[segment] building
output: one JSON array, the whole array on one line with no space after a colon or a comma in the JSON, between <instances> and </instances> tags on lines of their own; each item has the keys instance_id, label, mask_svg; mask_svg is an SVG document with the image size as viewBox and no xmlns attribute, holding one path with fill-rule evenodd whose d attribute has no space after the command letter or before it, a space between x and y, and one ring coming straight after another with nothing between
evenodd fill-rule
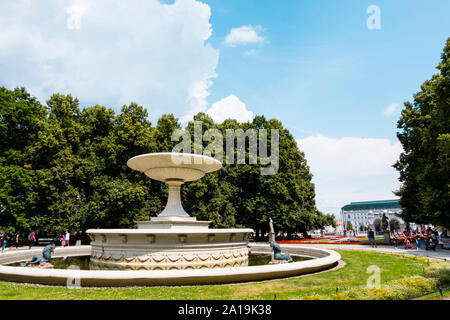
<instances>
[{"instance_id":1,"label":"building","mask_svg":"<svg viewBox=\"0 0 450 320\"><path fill-rule=\"evenodd\" d=\"M399 217L402 211L398 200L382 200L379 201L352 202L342 207L341 212L344 228L347 229L348 223L350 221L354 230L365 230L369 227L378 233L382 233L382 218L384 213L388 219L389 225L388 230L403 231L406 227L406 223ZM415 229L415 225L410 224L411 229Z\"/></svg>"}]
</instances>

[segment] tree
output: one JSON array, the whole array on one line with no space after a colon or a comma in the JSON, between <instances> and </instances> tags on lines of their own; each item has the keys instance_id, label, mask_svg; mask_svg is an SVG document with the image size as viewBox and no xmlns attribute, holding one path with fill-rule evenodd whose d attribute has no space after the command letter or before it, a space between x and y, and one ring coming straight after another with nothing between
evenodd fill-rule
<instances>
[{"instance_id":1,"label":"tree","mask_svg":"<svg viewBox=\"0 0 450 320\"><path fill-rule=\"evenodd\" d=\"M336 225L335 216L331 214L323 214L322 212L318 211L317 212L315 216L315 228L313 229L322 229L326 226L330 226L334 228L336 227Z\"/></svg>"},{"instance_id":2,"label":"tree","mask_svg":"<svg viewBox=\"0 0 450 320\"><path fill-rule=\"evenodd\" d=\"M29 194L31 208L29 215L31 227L41 233L53 234L58 228L68 228L69 218L80 196L77 186L81 172L85 172L87 162L79 156L83 128L79 122L79 100L69 95L54 94L47 102L48 110L48 117L40 120L39 125L38 139L30 148L30 156L32 160L34 175L33 186Z\"/></svg>"},{"instance_id":3,"label":"tree","mask_svg":"<svg viewBox=\"0 0 450 320\"><path fill-rule=\"evenodd\" d=\"M20 231L29 227L26 212L27 200L30 189L32 185L33 176L32 165L28 148L34 144L37 139L38 126L38 122L46 116L46 110L42 105L23 88L17 88L10 90L0 86L0 199L0 227L2 230L15 231Z\"/></svg>"},{"instance_id":4,"label":"tree","mask_svg":"<svg viewBox=\"0 0 450 320\"><path fill-rule=\"evenodd\" d=\"M251 122L239 123L235 120L229 119L221 123L216 123L206 114L200 113L193 117L197 121L201 121L201 128L203 133L210 129L215 129L222 133L224 153L222 157L223 169L217 172L208 174L204 178L184 185L182 191L183 203L187 211L201 219L211 220L214 227L250 227L265 234L269 230L269 218L272 218L275 227L279 230L284 230L290 233L306 231L334 223L334 218L323 215L316 209L314 186L311 182L312 177L303 154L298 148L295 140L288 130L276 119L267 120L262 116L258 116ZM261 170L265 165L259 161L255 164L249 164L251 155L249 143L245 143L244 149L240 151L236 143L234 150L235 162L239 153L245 154L245 164L230 164L226 156L226 131L232 129L238 132L234 138L236 142L240 134L252 129L259 133L263 129L267 130L267 146L271 145L271 129L277 129L279 133L279 168L277 173L272 175L262 175ZM187 127L188 132L194 138L194 123L190 122ZM201 150L205 149L211 141L202 141ZM192 152L197 146L192 143Z\"/></svg>"},{"instance_id":5,"label":"tree","mask_svg":"<svg viewBox=\"0 0 450 320\"><path fill-rule=\"evenodd\" d=\"M89 228L122 228L135 227L135 220L147 220L163 211L167 198L167 188L164 183L152 180L141 173L130 169L126 164L129 159L140 154L156 152L170 152L178 142L172 140L172 133L181 126L173 114L162 115L153 128L146 109L133 102L123 106L120 113L116 115L112 109L99 105L80 108L78 99L68 94L53 94L47 102L47 109L23 90L8 91L3 88L0 92L0 132L2 139L0 146L0 193L1 207L0 226L16 226L27 231L33 229L41 234L53 235L64 230L85 230ZM267 146L277 139L270 130L275 129L279 131L279 163L273 175L260 174L268 166L259 159L254 163L252 148L248 142L234 147L231 154L236 161L242 154L246 163L237 165L225 162L226 153L222 155L223 169L206 175L202 179L184 184L182 190L182 201L187 212L201 220L211 220L211 227L250 227L264 233L268 231L268 222L271 217L277 229L290 232L303 232L335 224L332 215L324 215L316 209L314 186L311 181L312 177L303 153L298 149L295 139L279 121L258 116L251 122L240 123L232 119L216 124L207 114L201 113L194 116L194 120L201 121L202 134L213 128L225 137L227 129L234 129L237 135L233 137L234 143L245 137L247 130L253 130L259 134L267 130ZM226 139L216 141L217 137L211 136L200 141L197 145L191 140L191 152L207 152L211 142L217 142L226 151ZM189 122L186 130L194 137L195 122ZM217 149L210 154L216 156Z\"/></svg>"},{"instance_id":6,"label":"tree","mask_svg":"<svg viewBox=\"0 0 450 320\"><path fill-rule=\"evenodd\" d=\"M353 230L353 226L351 222L352 221L347 221L347 228L345 229L349 230Z\"/></svg>"},{"instance_id":7,"label":"tree","mask_svg":"<svg viewBox=\"0 0 450 320\"><path fill-rule=\"evenodd\" d=\"M402 130L396 134L403 147L403 151L394 166L399 172L402 185L396 193L400 198L400 203L403 209L401 217L407 222L440 225L450 228L450 193L449 185L450 174L450 37L442 53L441 62L437 67L440 73L433 75L431 79L424 82L420 91L415 94L413 102L406 102L397 126Z\"/></svg>"},{"instance_id":8,"label":"tree","mask_svg":"<svg viewBox=\"0 0 450 320\"><path fill-rule=\"evenodd\" d=\"M33 162L34 179L30 194L31 209L28 213L31 227L41 233L52 234L66 230L85 230L89 228L108 227L133 227L138 217L145 208L150 208L151 213L156 213L163 205L155 198L164 194L160 187L144 176L133 171L126 166L126 160L138 154L155 152L155 144L153 140L153 130L146 110L134 103L123 106L120 114L116 116L113 110L97 105L80 110L78 100L69 95L54 94L47 102L49 110L49 117L40 120L39 138L30 149Z\"/></svg>"}]
</instances>

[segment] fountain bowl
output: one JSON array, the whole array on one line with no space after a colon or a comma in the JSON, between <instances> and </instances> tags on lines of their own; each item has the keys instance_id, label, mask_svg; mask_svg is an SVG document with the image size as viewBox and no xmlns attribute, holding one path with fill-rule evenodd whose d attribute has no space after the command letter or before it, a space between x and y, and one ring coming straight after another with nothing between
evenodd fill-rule
<instances>
[{"instance_id":1,"label":"fountain bowl","mask_svg":"<svg viewBox=\"0 0 450 320\"><path fill-rule=\"evenodd\" d=\"M137 170L142 172L152 179L165 182L172 180L186 182L197 180L201 178L207 173L219 170L222 166L221 162L213 158L197 154L175 153L151 153L136 156L128 160L127 165L132 169Z\"/></svg>"}]
</instances>

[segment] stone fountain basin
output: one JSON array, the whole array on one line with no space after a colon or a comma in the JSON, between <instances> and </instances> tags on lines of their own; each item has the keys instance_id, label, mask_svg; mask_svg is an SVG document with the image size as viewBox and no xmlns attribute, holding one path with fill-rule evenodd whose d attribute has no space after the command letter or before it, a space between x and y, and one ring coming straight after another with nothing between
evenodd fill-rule
<instances>
[{"instance_id":1,"label":"stone fountain basin","mask_svg":"<svg viewBox=\"0 0 450 320\"><path fill-rule=\"evenodd\" d=\"M295 246L298 252L302 252L301 255L315 257L311 260L282 264L225 268L180 270L125 271L101 270L40 269L33 268L13 267L0 265L0 280L19 282L59 285L73 285L78 281L81 286L105 287L128 286L157 286L180 285L218 284L265 280L302 275L332 268L337 265L341 257L337 252L319 248ZM0 255L0 264L10 263L30 259L33 255L41 253L42 249L32 249L6 252ZM78 247L56 248L53 257L89 255L91 251L91 246L82 246ZM267 245L263 245L258 247L269 249Z\"/></svg>"},{"instance_id":2,"label":"stone fountain basin","mask_svg":"<svg viewBox=\"0 0 450 320\"><path fill-rule=\"evenodd\" d=\"M246 265L248 261L248 239L253 231L252 229L210 229L203 227L181 227L163 228L168 225L161 224L161 228L123 229L92 229L87 231L92 240L91 262L100 264L113 265L135 269L148 268L157 268L166 270L173 269L231 267Z\"/></svg>"},{"instance_id":3,"label":"stone fountain basin","mask_svg":"<svg viewBox=\"0 0 450 320\"><path fill-rule=\"evenodd\" d=\"M197 154L173 153L150 153L136 156L128 160L127 165L129 168L143 172L149 177L155 180L162 181L178 180L184 182L193 181L201 178L207 173L219 170L222 166L221 162L213 158Z\"/></svg>"}]
</instances>

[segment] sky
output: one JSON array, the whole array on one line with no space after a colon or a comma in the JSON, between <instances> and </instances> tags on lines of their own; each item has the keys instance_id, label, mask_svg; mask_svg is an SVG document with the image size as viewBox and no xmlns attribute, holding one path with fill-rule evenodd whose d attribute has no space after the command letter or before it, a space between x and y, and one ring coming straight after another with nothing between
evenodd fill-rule
<instances>
[{"instance_id":1,"label":"sky","mask_svg":"<svg viewBox=\"0 0 450 320\"><path fill-rule=\"evenodd\" d=\"M11 89L22 85L43 103L54 93L70 93L80 99L81 106L104 105L119 111L122 105L135 102L147 108L153 123L164 113L174 113L183 125L198 112L206 112L218 123L229 117L248 122L256 115L279 119L295 138L301 151L305 153L315 183L317 207L323 212L338 215L342 206L353 201L396 199L393 191L399 188L398 174L392 167L402 150L396 136L396 125L403 103L411 100L423 82L435 74L446 39L450 36L450 2L446 0L421 1L411 0L276 1L260 0L203 0L134 0L124 1L102 0L0 0L0 85Z\"/></svg>"}]
</instances>

